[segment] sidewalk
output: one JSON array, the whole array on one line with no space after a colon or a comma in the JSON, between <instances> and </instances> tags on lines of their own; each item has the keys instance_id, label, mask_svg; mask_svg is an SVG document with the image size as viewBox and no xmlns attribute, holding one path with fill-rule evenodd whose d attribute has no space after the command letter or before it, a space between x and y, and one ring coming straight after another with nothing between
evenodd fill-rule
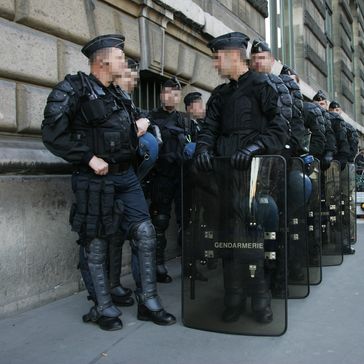
<instances>
[{"instance_id":1,"label":"sidewalk","mask_svg":"<svg viewBox=\"0 0 364 364\"><path fill-rule=\"evenodd\" d=\"M220 334L189 329L182 325L180 309L180 267L178 259L168 263L175 283L169 285L160 285L160 292L167 310L177 315L178 324L168 327L161 327L148 322L136 321L136 306L124 308L122 319L124 327L121 331L113 332L102 331L95 325L82 323L81 316L90 308L84 292L0 321L0 364L28 363L33 364L93 364L97 363L148 364L199 364L204 363L255 364L325 364L359 364L364 362L364 285L363 280L364 266L363 262L364 224L360 221L358 225L358 235L360 239L355 247L357 253L353 256L346 256L343 266L324 268L323 282L319 286L311 287L311 294L307 299L289 301L288 333L281 337L252 337ZM127 286L132 287L131 277L127 276L123 281Z\"/></svg>"}]
</instances>

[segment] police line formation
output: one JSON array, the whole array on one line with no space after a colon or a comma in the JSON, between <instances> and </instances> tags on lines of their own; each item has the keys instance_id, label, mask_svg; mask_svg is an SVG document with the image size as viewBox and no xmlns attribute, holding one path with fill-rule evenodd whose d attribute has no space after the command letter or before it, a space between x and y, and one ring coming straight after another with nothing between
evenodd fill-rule
<instances>
[{"instance_id":1,"label":"police line formation","mask_svg":"<svg viewBox=\"0 0 364 364\"><path fill-rule=\"evenodd\" d=\"M132 252L131 265L136 287L137 319L161 325L173 325L177 319L164 309L157 291L157 282L168 283L172 281L165 264L166 233L174 204L178 230L178 242L182 247L182 322L189 327L220 332L257 335L282 335L287 328L287 298L303 298L309 295L310 286L321 283L323 266L342 264L343 255L355 252L351 246L356 240L354 167L352 163L357 152L358 138L356 131L342 119L340 105L334 101L329 106L324 92L318 91L312 102L305 101L300 91L298 74L284 65L279 76L271 74L274 58L266 42L254 40L249 60L247 56L248 36L235 31L215 38L208 45L212 52L214 65L222 77L230 81L214 88L205 108L200 92L191 92L184 97L187 114L176 111L181 97L181 85L174 76L162 85L160 97L161 107L146 112L135 107L130 96L138 81L138 65L132 60L127 61L123 52L125 37L117 34L99 36L85 45L81 51L89 60L91 74L68 75L50 93L45 107L42 134L44 144L54 154L73 164L72 187L75 196L70 215L70 224L79 237L79 267L93 307L83 317L84 322L96 323L103 330L122 329L120 306L133 306L132 290L120 283L122 249L125 239L130 241Z\"/></svg>"}]
</instances>

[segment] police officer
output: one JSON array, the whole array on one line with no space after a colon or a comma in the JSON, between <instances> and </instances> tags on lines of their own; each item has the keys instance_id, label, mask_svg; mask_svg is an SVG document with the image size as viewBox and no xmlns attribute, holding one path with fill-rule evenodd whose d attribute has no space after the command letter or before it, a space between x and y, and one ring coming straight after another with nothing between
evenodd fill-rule
<instances>
[{"instance_id":1,"label":"police officer","mask_svg":"<svg viewBox=\"0 0 364 364\"><path fill-rule=\"evenodd\" d=\"M279 78L283 81L284 85L287 87L292 98L292 118L290 123L291 131L291 136L288 147L284 151L284 157L295 157L304 156L308 154L317 155L317 145L324 145L324 135L320 127L315 119L311 119L309 123L305 123L303 107L303 97L299 85L299 78L295 71L286 65L283 65ZM257 72L270 74L275 61L270 48L265 41L254 40L251 50L251 68ZM273 74L269 76L275 78Z\"/></svg>"},{"instance_id":2,"label":"police officer","mask_svg":"<svg viewBox=\"0 0 364 364\"><path fill-rule=\"evenodd\" d=\"M81 272L88 270L91 281L85 282L92 300L96 303L82 319L86 322L94 322L105 330L117 330L122 328L119 309L112 303L106 269L108 238L116 232L122 220L122 227L133 241L133 248L137 253L139 261L139 275L135 277L137 287L136 292L138 303L138 320L149 320L161 325L168 325L175 322L174 316L166 312L161 305L156 286L155 231L150 219L146 202L138 180L131 166L131 162L137 143L137 137L145 133L150 122L144 117L136 121L126 105L127 99L118 87L127 67L123 50L125 38L117 34L98 36L86 44L82 49L83 54L88 57L91 69L90 76L80 72L76 75L69 75L53 89L47 100L42 127L43 142L52 153L74 164L76 171L72 177L72 184L76 197L76 203L71 213L72 230L79 232Z\"/></svg>"},{"instance_id":3,"label":"police officer","mask_svg":"<svg viewBox=\"0 0 364 364\"><path fill-rule=\"evenodd\" d=\"M169 225L170 215L173 202L175 206L175 212L178 229L179 239L181 232L181 177L180 170L183 159L185 145L191 141L190 133L191 129L187 119L182 113L176 110L181 98L181 85L175 77L168 80L163 84L160 97L161 103L160 107L152 111L149 115L151 122L159 127L161 133L163 144L161 148L152 179L152 189L150 210L157 237L157 281L163 283L170 283L172 279L167 270L165 263L164 253L167 243L165 233Z\"/></svg>"},{"instance_id":4,"label":"police officer","mask_svg":"<svg viewBox=\"0 0 364 364\"><path fill-rule=\"evenodd\" d=\"M259 74L249 70L247 62L246 51L249 39L245 34L238 32L232 32L213 39L209 44L214 56L214 64L221 76L229 78L230 82L219 86L213 91L207 104L206 116L201 133L199 134L196 150L196 165L198 169L205 171L213 170L213 155L230 157L233 170L248 170L253 157L260 154L276 154L281 152L288 140L289 128L289 121L291 117L291 99L288 93L279 95L270 78L263 74ZM241 285L241 262L224 261L225 309L221 318L226 322L236 321L241 313L246 297L246 293ZM260 277L256 282L255 291L252 297L252 309L258 322L267 323L273 321L273 315L270 304L271 297L268 285L264 278Z\"/></svg>"},{"instance_id":5,"label":"police officer","mask_svg":"<svg viewBox=\"0 0 364 364\"><path fill-rule=\"evenodd\" d=\"M349 145L350 150L350 154L348 158L348 162L353 163L356 156L358 152L359 138L358 134L356 130L350 123L346 122L345 123L347 134L347 141ZM339 103L335 101L332 101L329 106L329 111L332 112L336 113L340 115L342 114L342 109Z\"/></svg>"},{"instance_id":6,"label":"police officer","mask_svg":"<svg viewBox=\"0 0 364 364\"><path fill-rule=\"evenodd\" d=\"M331 123L332 129L334 133L336 141L336 152L333 158L340 162L341 168L343 170L347 163L350 156L350 147L348 143L347 134L347 130L345 124L345 122L339 114L332 112L328 110L328 101L324 93L320 89L313 99L319 98L318 103L319 101L320 106L325 110L324 115Z\"/></svg>"},{"instance_id":7,"label":"police officer","mask_svg":"<svg viewBox=\"0 0 364 364\"><path fill-rule=\"evenodd\" d=\"M206 111L205 105L202 99L202 94L199 92L192 92L187 94L184 98L185 109L188 116L192 122L194 131L193 130L192 139L196 139L198 134L201 130Z\"/></svg>"}]
</instances>

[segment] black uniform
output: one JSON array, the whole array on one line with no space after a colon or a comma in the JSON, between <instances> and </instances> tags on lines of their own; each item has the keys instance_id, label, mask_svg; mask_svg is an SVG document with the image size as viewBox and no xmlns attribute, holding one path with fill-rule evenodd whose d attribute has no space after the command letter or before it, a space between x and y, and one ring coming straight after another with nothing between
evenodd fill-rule
<instances>
[{"instance_id":1,"label":"black uniform","mask_svg":"<svg viewBox=\"0 0 364 364\"><path fill-rule=\"evenodd\" d=\"M204 151L208 151L218 156L231 156L236 152L255 143L259 143L266 154L275 154L281 152L288 141L289 133L289 123L292 113L291 108L292 102L287 89L285 94L280 99L270 79L266 75L248 71L236 81L232 80L227 84L219 85L212 93L207 104L206 118L196 146L196 153L200 154ZM277 113L277 104L279 106Z\"/></svg>"},{"instance_id":2,"label":"black uniform","mask_svg":"<svg viewBox=\"0 0 364 364\"><path fill-rule=\"evenodd\" d=\"M327 169L337 153L337 140L331 123L331 119L329 113L329 112L317 105L319 108L322 114L324 122L325 132L325 146L324 153L321 159L321 167L323 170Z\"/></svg>"},{"instance_id":3,"label":"black uniform","mask_svg":"<svg viewBox=\"0 0 364 364\"><path fill-rule=\"evenodd\" d=\"M292 98L292 118L290 123L291 131L291 137L289 142L290 148L290 156L295 157L301 156L310 152L309 147L310 149L310 133L304 122L303 97L298 84L288 75L282 74L278 77L280 77L284 84L287 88ZM323 134L321 134L322 140L323 138Z\"/></svg>"},{"instance_id":4,"label":"black uniform","mask_svg":"<svg viewBox=\"0 0 364 364\"><path fill-rule=\"evenodd\" d=\"M73 76L68 75L53 89L48 98L42 126L43 142L52 153L74 164L76 172L72 175L72 185L77 201L73 206L70 219L72 230L79 233L80 253L80 268L91 298L95 304L90 313L84 316L84 320L98 323L101 328L108 330L120 329L122 325L118 317L121 313L112 303L106 270L108 239L122 226L133 241L133 249L139 260L139 275L136 277L139 319L150 320L160 324L169 324L175 322L174 317L164 311L159 299L156 288L155 231L150 219L146 202L138 180L131 166L131 162L137 143L136 126L126 100L119 88L113 86L105 87L92 75L88 76L80 72ZM83 53L88 57L98 50L107 47L123 48L124 37L117 35L106 35L95 38L83 47ZM101 158L109 164L109 173L105 176L97 176L88 165L93 156Z\"/></svg>"},{"instance_id":5,"label":"black uniform","mask_svg":"<svg viewBox=\"0 0 364 364\"><path fill-rule=\"evenodd\" d=\"M335 154L333 158L339 161L341 165L341 169L344 169L346 164L350 157L351 153L347 135L347 130L345 122L342 118L338 113L326 111L326 116L331 122L332 129L334 133L336 141L336 145L337 149Z\"/></svg>"},{"instance_id":6,"label":"black uniform","mask_svg":"<svg viewBox=\"0 0 364 364\"><path fill-rule=\"evenodd\" d=\"M359 138L358 134L356 130L350 123L346 122L345 124L347 131L347 138L350 149L350 155L348 161L351 163L353 163L358 152Z\"/></svg>"},{"instance_id":7,"label":"black uniform","mask_svg":"<svg viewBox=\"0 0 364 364\"><path fill-rule=\"evenodd\" d=\"M230 157L234 168L229 176L220 175L223 180L227 178L237 184L241 183L241 172L235 169L248 169L251 159L256 153L277 154L281 153L289 138L289 124L292 114L292 103L287 89L280 80L278 87L282 90L279 95L276 90L278 85L273 85L271 79L266 75L248 71L236 81L232 80L227 84L220 85L213 92L207 104L206 118L199 136L196 151L196 163L199 168L205 170L212 166L211 155L224 156ZM242 262L238 259L233 260L224 258L224 281L225 295L224 300L226 309L223 315L223 320L229 322L237 320L246 297L241 279ZM256 320L260 322L269 322L274 318L270 306L270 294L265 277L260 277L255 280L255 292L252 297L252 309L256 315ZM236 195L232 186L231 201L223 202L236 211L237 221L241 221L236 199Z\"/></svg>"},{"instance_id":8,"label":"black uniform","mask_svg":"<svg viewBox=\"0 0 364 364\"><path fill-rule=\"evenodd\" d=\"M175 110L170 113L161 107L150 113L149 118L151 122L159 127L163 143L154 171L152 179L152 187L150 211L153 223L155 227L157 236L157 277L158 281L166 283L171 282L171 277L167 275L167 270L164 264L164 253L167 242L165 233L169 225L170 215L173 201L175 206L175 213L180 239L181 219L181 166L183 159L184 148L186 144L191 141L191 129L192 121L187 119L183 114Z\"/></svg>"},{"instance_id":9,"label":"black uniform","mask_svg":"<svg viewBox=\"0 0 364 364\"><path fill-rule=\"evenodd\" d=\"M310 137L309 150L310 154L319 159L321 159L325 152L326 139L325 134L326 134L325 121L320 110L319 106L314 103L310 102L303 102L304 122L305 126L311 133Z\"/></svg>"}]
</instances>

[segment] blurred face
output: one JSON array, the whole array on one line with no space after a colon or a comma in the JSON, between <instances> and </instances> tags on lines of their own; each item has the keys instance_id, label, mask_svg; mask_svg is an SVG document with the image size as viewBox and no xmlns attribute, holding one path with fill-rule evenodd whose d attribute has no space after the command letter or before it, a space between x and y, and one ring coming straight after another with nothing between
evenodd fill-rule
<instances>
[{"instance_id":1,"label":"blurred face","mask_svg":"<svg viewBox=\"0 0 364 364\"><path fill-rule=\"evenodd\" d=\"M201 99L199 100L193 101L189 106L188 104L186 111L193 117L191 118L199 119L203 119L205 116L205 106L202 100Z\"/></svg>"},{"instance_id":2,"label":"blurred face","mask_svg":"<svg viewBox=\"0 0 364 364\"><path fill-rule=\"evenodd\" d=\"M121 88L129 93L130 93L134 90L137 85L139 79L139 75L137 70L128 67L123 70L122 76L117 78L114 82L121 87Z\"/></svg>"},{"instance_id":3,"label":"blurred face","mask_svg":"<svg viewBox=\"0 0 364 364\"><path fill-rule=\"evenodd\" d=\"M272 67L274 63L274 59L271 53L266 51L267 52L256 53L251 55L251 59L250 66L254 71L261 73L271 73Z\"/></svg>"},{"instance_id":4,"label":"blurred face","mask_svg":"<svg viewBox=\"0 0 364 364\"><path fill-rule=\"evenodd\" d=\"M342 112L342 109L339 107L335 107L337 108L331 108L328 110L339 114L343 113Z\"/></svg>"},{"instance_id":5,"label":"blurred face","mask_svg":"<svg viewBox=\"0 0 364 364\"><path fill-rule=\"evenodd\" d=\"M171 110L175 109L178 104L180 103L181 97L181 90L175 89L171 87L167 87L163 88L160 96L162 105L167 109L171 109Z\"/></svg>"},{"instance_id":6,"label":"blurred face","mask_svg":"<svg viewBox=\"0 0 364 364\"><path fill-rule=\"evenodd\" d=\"M95 60L92 65L92 69L98 73L104 79L112 81L116 80L122 77L124 73L127 68L127 63L125 59L125 54L121 49L117 48L106 48L99 51L97 56Z\"/></svg>"},{"instance_id":7,"label":"blurred face","mask_svg":"<svg viewBox=\"0 0 364 364\"><path fill-rule=\"evenodd\" d=\"M241 54L241 50L237 49L226 49L222 50L219 50L213 54L213 65L217 70L220 76L229 78L231 76L237 71L238 66L242 59Z\"/></svg>"},{"instance_id":8,"label":"blurred face","mask_svg":"<svg viewBox=\"0 0 364 364\"><path fill-rule=\"evenodd\" d=\"M324 109L327 110L328 107L327 100L322 100L320 101L314 101L314 103L318 104L320 106Z\"/></svg>"}]
</instances>

